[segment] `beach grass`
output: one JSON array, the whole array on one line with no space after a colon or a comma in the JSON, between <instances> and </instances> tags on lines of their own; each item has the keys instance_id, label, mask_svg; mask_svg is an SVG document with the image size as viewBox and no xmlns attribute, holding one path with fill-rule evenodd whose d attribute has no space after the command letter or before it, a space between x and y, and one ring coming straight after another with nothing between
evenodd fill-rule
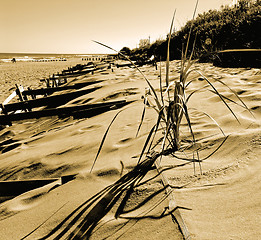
<instances>
[{"instance_id":1,"label":"beach grass","mask_svg":"<svg viewBox=\"0 0 261 240\"><path fill-rule=\"evenodd\" d=\"M196 145L197 140L194 133L191 121L190 111L195 109L189 109L189 102L192 96L204 89L209 89L211 93L217 95L221 101L239 123L240 122L236 114L229 105L228 101L241 106L252 114L250 110L233 89L219 79L208 79L204 74L193 67L196 61L193 57L196 39L194 39L190 55L188 56L191 34L193 26L193 19L191 22L190 30L186 42L186 46L181 58L179 79L171 81L169 68L170 64L169 54L170 52L170 42L174 25L175 11L171 22L170 31L168 35L168 39L166 64L165 86L164 87L162 73L160 64L160 77L159 86L160 90L158 95L156 90L152 85L150 81L142 71L135 64L129 57L106 45L97 41L93 41L116 52L131 63L140 73L148 85L150 91L146 91L144 98L144 109L141 117L141 121L137 131L137 135L142 126L145 114L145 109L148 107L154 109L156 113L156 122L149 132L143 148L140 155L138 162L139 163L144 155L148 154L152 151L158 152L160 158L165 155L170 155L181 160L193 162L194 166L194 172L196 175L195 167L195 163L199 163L200 172L202 173L201 163L212 155L221 147L228 137L213 117L206 112L196 109L211 120L222 134L224 139L218 147L208 156L201 159L197 148L192 153L186 154L184 150L192 147ZM180 129L182 121L185 121L190 133L191 141L191 146L181 146L181 140L182 138ZM232 92L236 97L239 102L233 100L222 95L214 84L216 81L227 87L228 91ZM197 89L187 95L190 84L198 80L199 77L204 80L206 84L203 88ZM104 136L91 169L92 171L100 153L105 140L111 126L115 120L119 113L118 112L108 127ZM178 157L175 153L182 150L184 157ZM199 0L197 0L193 15L194 20L197 8ZM191 80L190 75L197 72L197 77ZM158 138L158 131L165 133ZM197 100L202 102L202 99Z\"/></svg>"},{"instance_id":2,"label":"beach grass","mask_svg":"<svg viewBox=\"0 0 261 240\"><path fill-rule=\"evenodd\" d=\"M147 108L155 109L155 123L148 133L148 134L136 165L132 170L120 177L118 181L107 187L88 200L73 212L48 234L40 239L48 239L56 235L55 239L59 239L66 236L70 239L88 239L102 218L120 201L114 215L115 219L120 218L129 219L123 214L131 212L124 209L134 190L152 179L144 180L147 173L153 169L154 164L159 172L153 178L161 175L163 187L159 192L166 191L168 196L172 195L172 188L163 174L163 170L161 170L161 163L163 156L169 156L178 159L187 163L193 163L194 169L194 174L196 174L196 162L199 166L201 174L202 172L202 162L206 160L222 147L228 137L213 117L205 112L202 113L212 121L223 136L221 143L207 156L203 158L200 157L199 150L196 146L197 140L193 130L193 125L191 120L190 111L195 109L189 107L189 102L192 96L204 89L210 88L210 93L215 94L239 123L239 119L235 113L227 103L230 102L237 104L250 112L247 106L240 98L236 92L220 80L214 79L209 79L202 73L193 67L194 62L193 55L195 44L195 39L190 55L188 56L189 43L191 40L189 35L181 58L179 78L173 81L171 80L169 68L171 63L169 58L170 42L175 16L174 12L171 24L168 40L166 66L165 85L163 82L162 70L160 65L159 87L160 91L156 90L141 69L127 56L102 43L95 41L97 43L117 52L131 63L143 77L149 88L144 97L144 109L141 116L141 120L137 130L137 137L142 127ZM101 152L112 125L123 110L118 111L107 128L101 142L95 158L91 167L90 172L94 170L95 165ZM215 82L219 82L235 95L239 102L237 102L221 94L215 85ZM159 216L151 216L154 218L160 218L170 215L177 221L177 215L173 215L179 207L173 202L169 204L169 211ZM189 86L195 81L198 81L199 76L206 82L204 87L188 93ZM182 136L181 125L184 121L189 133L190 137L185 136L186 145L184 144L184 136ZM145 200L132 211L142 206L158 193L154 193ZM189 236L183 225L183 233L185 240ZM197 73L197 77L190 78L191 73ZM193 16L195 17L198 1L197 1ZM180 226L185 223L177 222ZM146 216L140 216L135 219L142 218ZM76 222L78 227L73 227ZM194 26L192 21L191 29ZM197 101L204 101L202 98ZM152 209L156 207L155 204Z\"/></svg>"}]
</instances>

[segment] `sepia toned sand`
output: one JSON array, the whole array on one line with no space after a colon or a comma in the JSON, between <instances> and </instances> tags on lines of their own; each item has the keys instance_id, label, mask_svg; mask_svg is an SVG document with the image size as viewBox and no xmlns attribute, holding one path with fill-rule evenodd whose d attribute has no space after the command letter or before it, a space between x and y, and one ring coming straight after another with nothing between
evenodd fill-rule
<instances>
[{"instance_id":1,"label":"sepia toned sand","mask_svg":"<svg viewBox=\"0 0 261 240\"><path fill-rule=\"evenodd\" d=\"M14 90L15 84L21 85L26 88L28 87L35 88L39 87L43 87L43 83L38 80L42 79L47 78L51 75L73 66L77 64L81 64L83 63L80 58L70 58L66 61L46 62L18 62L14 63L10 62L0 62L0 85L1 91L0 100L1 104Z\"/></svg>"},{"instance_id":2,"label":"sepia toned sand","mask_svg":"<svg viewBox=\"0 0 261 240\"><path fill-rule=\"evenodd\" d=\"M77 174L77 178L59 187L59 181L23 194L0 204L0 239L21 239L35 229L26 239L38 239L47 234L80 205L102 189L119 179L122 170L124 175L135 166L149 131L158 119L153 109L147 110L140 134L136 136L143 109L143 95L147 88L145 81L135 69L124 67L79 77L73 82L81 82L93 80L105 80L97 85L100 89L71 101L66 106L85 103L91 97L90 103L124 99L133 102L125 107L113 124L92 173L90 171L101 140L108 126L118 110L113 110L88 119L59 118L53 117L20 121L0 131L0 143L11 138L13 143L2 151L0 158L0 180L39 179L57 177L68 174ZM215 124L199 110L206 112L213 117L229 137L217 152L201 164L202 174L198 165L169 157L164 157L161 162L163 166L171 169L164 172L171 185L184 188L173 188L176 204L180 207L180 211L191 235L191 239L259 239L261 234L260 226L261 196L260 158L261 152L261 135L260 120L261 114L260 97L261 69L231 69L214 67L210 64L200 64L196 63L194 67L202 72L208 79L212 80L219 91L225 96L237 100L226 87L213 79L220 79L235 91L252 111L254 117L246 110L230 102L229 106L235 111L240 122L239 124L217 96L207 89L203 89L192 97L189 104L192 122L201 158L209 155L225 138ZM157 218L168 205L168 200L162 192L132 213L133 219L115 218L115 207L105 216L94 230L91 239L183 239L180 231L169 215L163 218ZM38 79L68 67L69 62L51 62L49 63L31 63L1 64L1 76L0 80L1 102L9 95L14 83L35 87L42 86ZM127 204L132 207L162 188L158 177L138 189ZM148 78L154 87L159 89L159 70L151 66L144 66L140 69ZM204 86L205 82L194 71L189 78L197 80L190 85L189 93ZM172 78L178 80L179 62L173 61L170 68ZM190 137L184 123L182 129L182 138ZM152 176L157 171L153 170L147 176Z\"/></svg>"}]
</instances>

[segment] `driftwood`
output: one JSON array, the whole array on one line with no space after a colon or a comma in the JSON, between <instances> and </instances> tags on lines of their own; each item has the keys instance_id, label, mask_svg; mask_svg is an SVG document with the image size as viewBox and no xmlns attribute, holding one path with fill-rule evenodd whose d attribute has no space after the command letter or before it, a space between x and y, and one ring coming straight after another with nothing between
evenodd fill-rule
<instances>
[{"instance_id":1,"label":"driftwood","mask_svg":"<svg viewBox=\"0 0 261 240\"><path fill-rule=\"evenodd\" d=\"M81 64L77 64L77 65L73 67L69 67L67 70L63 70L62 73L69 73L75 71L81 71L85 69L91 69L96 68L96 65L92 64L84 64L86 65Z\"/></svg>"},{"instance_id":2,"label":"driftwood","mask_svg":"<svg viewBox=\"0 0 261 240\"><path fill-rule=\"evenodd\" d=\"M57 78L62 78L67 77L65 78L71 77L75 77L90 73L91 72L93 72L98 69L94 68L91 68L89 69L84 70L70 71L64 71L61 73L56 75Z\"/></svg>"},{"instance_id":3,"label":"driftwood","mask_svg":"<svg viewBox=\"0 0 261 240\"><path fill-rule=\"evenodd\" d=\"M83 65L79 64L66 70L59 74L54 75L48 79L40 80L46 82L48 88L36 89L32 90L32 89L25 90L20 86L16 85L16 89L0 106L0 113L4 114L0 116L0 125L11 125L12 121L48 116L61 115L74 116L75 118L88 117L96 115L109 110L113 106L116 104L118 106L126 103L122 101L118 102L89 105L85 105L70 107L65 107L57 109L56 108L78 97L93 92L101 87L96 87L89 89L77 90L89 85L101 82L101 80L82 83L76 83L73 85L59 86L66 83L67 83L67 77L73 77L96 71L104 71L104 68L108 68L111 64L105 63L99 64L89 64ZM76 89L77 91L56 95L48 96L56 92L65 91L63 90ZM9 103L15 96L19 97L20 102ZM39 107L45 107L49 108L35 111L32 110ZM37 95L43 95L43 98L36 98ZM28 96L31 96L32 100L28 100ZM86 103L91 99L87 99Z\"/></svg>"},{"instance_id":4,"label":"driftwood","mask_svg":"<svg viewBox=\"0 0 261 240\"><path fill-rule=\"evenodd\" d=\"M63 70L61 74L57 74L56 77L60 78L69 77L73 77L78 76L92 72L101 70L109 67L109 64L107 64L101 63L103 64L91 65L77 65L74 67L66 69L68 70Z\"/></svg>"},{"instance_id":5,"label":"driftwood","mask_svg":"<svg viewBox=\"0 0 261 240\"><path fill-rule=\"evenodd\" d=\"M42 98L29 100L3 105L2 106L3 113L7 114L14 111L21 110L31 110L34 108L39 107L46 106L50 107L59 106L66 103L71 100L78 97L92 92L100 88L101 87L96 87L94 88L76 91L68 93L57 95L50 96Z\"/></svg>"},{"instance_id":6,"label":"driftwood","mask_svg":"<svg viewBox=\"0 0 261 240\"><path fill-rule=\"evenodd\" d=\"M60 73L54 74L50 77L48 78L42 79L39 81L45 82L47 88L53 87L57 87L63 84L67 83L67 78L80 76L83 75L90 73L92 73L92 74L96 71L101 71L105 68L109 68L110 64L106 63L107 64L103 63L94 65L93 64L89 65L88 64L86 65L77 64L77 65L73 67L69 67L68 69L64 70Z\"/></svg>"},{"instance_id":7,"label":"driftwood","mask_svg":"<svg viewBox=\"0 0 261 240\"><path fill-rule=\"evenodd\" d=\"M53 182L59 180L58 178L51 178L49 179L29 180L15 181L17 180L11 181L0 181L0 196L16 196L33 189L38 188Z\"/></svg>"},{"instance_id":8,"label":"driftwood","mask_svg":"<svg viewBox=\"0 0 261 240\"><path fill-rule=\"evenodd\" d=\"M51 95L52 93L61 91L71 89L79 89L84 87L87 86L98 83L102 82L102 80L98 80L100 81L94 81L79 83L77 83L73 85L62 86L58 87L46 88L36 89L24 90L22 93L23 96L28 96L45 95Z\"/></svg>"},{"instance_id":9,"label":"driftwood","mask_svg":"<svg viewBox=\"0 0 261 240\"><path fill-rule=\"evenodd\" d=\"M75 106L65 107L46 109L37 111L25 112L18 113L14 114L4 115L0 115L0 125L10 125L14 121L44 117L49 116L54 116L65 117L72 116L75 118L83 118L92 117L110 110L120 108L130 103L131 102L127 102L124 100L120 101L114 101L105 103L87 104Z\"/></svg>"},{"instance_id":10,"label":"driftwood","mask_svg":"<svg viewBox=\"0 0 261 240\"><path fill-rule=\"evenodd\" d=\"M53 76L46 79L47 78L43 79L40 79L41 82L45 82L46 83L46 87L48 88L53 87L57 87L62 85L66 83L67 83L67 78L65 77L60 77L56 75L53 75Z\"/></svg>"},{"instance_id":11,"label":"driftwood","mask_svg":"<svg viewBox=\"0 0 261 240\"><path fill-rule=\"evenodd\" d=\"M61 185L66 183L74 179L76 175L77 174L72 174L74 175L65 175L61 177L57 178L36 179L20 180L16 180L0 181L0 202L4 201L17 196L23 193L30 191L34 189L39 188L51 183L57 183L57 185Z\"/></svg>"}]
</instances>

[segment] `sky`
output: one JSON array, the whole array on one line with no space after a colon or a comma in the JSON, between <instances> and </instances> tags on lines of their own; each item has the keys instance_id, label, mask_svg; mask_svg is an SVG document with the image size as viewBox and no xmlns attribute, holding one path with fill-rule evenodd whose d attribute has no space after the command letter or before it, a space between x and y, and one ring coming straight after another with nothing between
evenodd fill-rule
<instances>
[{"instance_id":1,"label":"sky","mask_svg":"<svg viewBox=\"0 0 261 240\"><path fill-rule=\"evenodd\" d=\"M176 29L184 26L186 22L192 18L196 0L0 0L0 28L1 32L0 43L0 53L70 53L74 54L95 53L112 53L112 51L91 41L95 40L103 43L119 51L123 47L133 48L138 47L140 39L150 38L151 42L161 38L165 39L170 27L171 19L176 8L175 20L174 24ZM199 0L197 14L212 9L220 9L221 5L226 5L231 4L232 0Z\"/></svg>"}]
</instances>

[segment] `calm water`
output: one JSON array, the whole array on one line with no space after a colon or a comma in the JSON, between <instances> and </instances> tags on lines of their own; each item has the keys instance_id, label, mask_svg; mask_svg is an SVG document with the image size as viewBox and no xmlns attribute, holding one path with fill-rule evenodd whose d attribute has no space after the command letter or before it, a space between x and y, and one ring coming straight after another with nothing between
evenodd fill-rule
<instances>
[{"instance_id":1,"label":"calm water","mask_svg":"<svg viewBox=\"0 0 261 240\"><path fill-rule=\"evenodd\" d=\"M84 54L46 54L28 53L0 53L0 61L1 61L7 62L14 58L18 61L26 61L44 59L54 59L67 58L65 59L72 58L77 58L84 56Z\"/></svg>"}]
</instances>

